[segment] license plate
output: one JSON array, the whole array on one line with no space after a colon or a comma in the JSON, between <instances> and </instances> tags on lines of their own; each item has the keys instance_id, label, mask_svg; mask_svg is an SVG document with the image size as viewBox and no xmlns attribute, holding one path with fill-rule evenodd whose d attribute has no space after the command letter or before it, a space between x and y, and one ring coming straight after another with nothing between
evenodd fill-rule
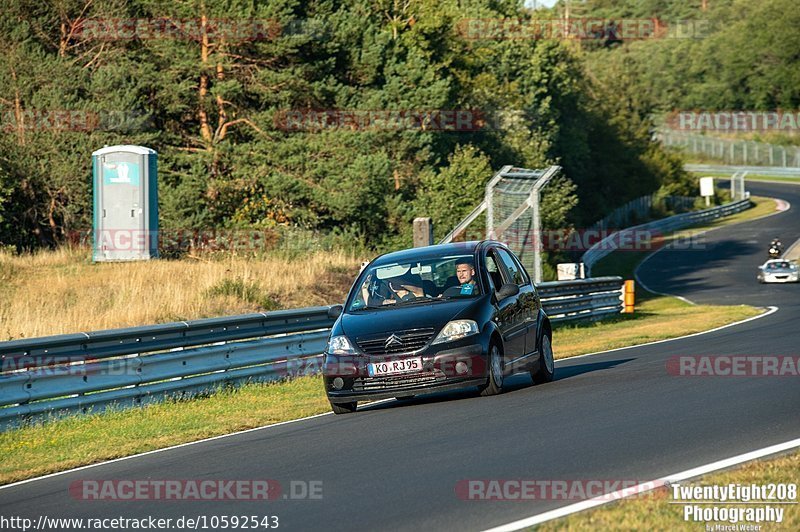
<instances>
[{"instance_id":1,"label":"license plate","mask_svg":"<svg viewBox=\"0 0 800 532\"><path fill-rule=\"evenodd\" d=\"M368 364L368 374L371 376L378 376L418 372L422 371L422 357L414 357L416 358L403 359L377 363L372 363Z\"/></svg>"}]
</instances>

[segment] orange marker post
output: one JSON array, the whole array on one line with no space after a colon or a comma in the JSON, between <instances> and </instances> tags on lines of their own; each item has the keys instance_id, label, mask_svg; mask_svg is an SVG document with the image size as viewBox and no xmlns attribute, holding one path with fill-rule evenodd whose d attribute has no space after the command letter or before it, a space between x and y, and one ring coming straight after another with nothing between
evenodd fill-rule
<instances>
[{"instance_id":1,"label":"orange marker post","mask_svg":"<svg viewBox=\"0 0 800 532\"><path fill-rule=\"evenodd\" d=\"M635 282L632 280L626 280L624 283L624 304L623 313L634 313L635 293Z\"/></svg>"}]
</instances>

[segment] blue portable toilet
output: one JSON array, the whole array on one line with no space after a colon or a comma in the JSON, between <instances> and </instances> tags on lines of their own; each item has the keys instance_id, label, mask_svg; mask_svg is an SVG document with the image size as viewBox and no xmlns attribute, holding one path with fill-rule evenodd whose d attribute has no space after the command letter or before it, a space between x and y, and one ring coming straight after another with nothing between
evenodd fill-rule
<instances>
[{"instance_id":1,"label":"blue portable toilet","mask_svg":"<svg viewBox=\"0 0 800 532\"><path fill-rule=\"evenodd\" d=\"M157 153L150 148L130 145L106 146L92 154L93 168L93 261L117 261L146 260L158 257L158 206L157 183Z\"/></svg>"}]
</instances>

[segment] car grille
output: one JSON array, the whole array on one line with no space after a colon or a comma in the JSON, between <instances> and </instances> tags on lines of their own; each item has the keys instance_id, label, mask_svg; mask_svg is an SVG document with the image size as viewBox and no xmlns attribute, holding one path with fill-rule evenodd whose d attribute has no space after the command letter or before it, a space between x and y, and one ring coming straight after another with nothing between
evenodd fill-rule
<instances>
[{"instance_id":1,"label":"car grille","mask_svg":"<svg viewBox=\"0 0 800 532\"><path fill-rule=\"evenodd\" d=\"M361 337L357 337L356 341L360 349L365 353L371 355L386 355L408 353L416 351L424 347L432 337L434 333L434 328L423 328L421 329L411 329L402 331L385 333ZM400 343L394 343L386 348L386 342L393 334L400 339Z\"/></svg>"},{"instance_id":2,"label":"car grille","mask_svg":"<svg viewBox=\"0 0 800 532\"><path fill-rule=\"evenodd\" d=\"M427 372L414 374L394 376L370 377L359 377L354 380L353 387L353 391L365 391L393 389L424 385L434 383L438 380L445 380L445 375L440 372Z\"/></svg>"}]
</instances>

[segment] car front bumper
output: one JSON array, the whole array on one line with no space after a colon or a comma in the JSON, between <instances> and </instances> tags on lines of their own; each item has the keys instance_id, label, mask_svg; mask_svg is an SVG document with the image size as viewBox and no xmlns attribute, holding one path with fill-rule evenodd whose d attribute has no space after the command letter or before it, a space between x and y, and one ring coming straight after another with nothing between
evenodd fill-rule
<instances>
[{"instance_id":1,"label":"car front bumper","mask_svg":"<svg viewBox=\"0 0 800 532\"><path fill-rule=\"evenodd\" d=\"M781 274L777 275L764 275L760 278L765 283L791 283L800 281L800 277L796 274Z\"/></svg>"},{"instance_id":2,"label":"car front bumper","mask_svg":"<svg viewBox=\"0 0 800 532\"><path fill-rule=\"evenodd\" d=\"M487 381L488 336L476 335L456 341L438 345L430 345L420 351L407 354L387 356L362 355L340 356L325 354L323 369L325 389L331 403L373 400L459 389L482 385ZM366 367L371 363L400 360L417 357L422 358L422 372L378 376L370 376Z\"/></svg>"}]
</instances>

